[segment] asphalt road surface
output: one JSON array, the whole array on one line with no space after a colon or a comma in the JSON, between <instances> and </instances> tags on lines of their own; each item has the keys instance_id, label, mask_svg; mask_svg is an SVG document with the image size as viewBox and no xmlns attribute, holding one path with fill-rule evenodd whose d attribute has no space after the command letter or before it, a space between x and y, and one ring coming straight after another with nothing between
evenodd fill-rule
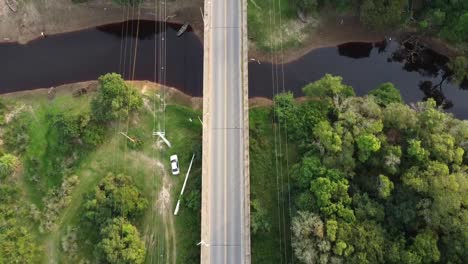
<instances>
[{"instance_id":1,"label":"asphalt road surface","mask_svg":"<svg viewBox=\"0 0 468 264\"><path fill-rule=\"evenodd\" d=\"M208 223L207 232L205 238L202 230L202 238L206 244L202 250L202 263L221 263L240 264L248 262L245 257L247 244L245 230L245 179L244 170L245 166L244 135L243 75L242 70L243 57L242 42L242 27L243 11L242 0L206 0L205 7L205 34L211 29L205 39L205 45L208 45L209 54L205 56L205 93L204 124L207 128L204 128L204 152L206 165L203 178L204 186L208 186L206 215L202 214L202 218L207 217L202 223ZM207 258L203 257L203 250L207 250L205 254Z\"/></svg>"}]
</instances>

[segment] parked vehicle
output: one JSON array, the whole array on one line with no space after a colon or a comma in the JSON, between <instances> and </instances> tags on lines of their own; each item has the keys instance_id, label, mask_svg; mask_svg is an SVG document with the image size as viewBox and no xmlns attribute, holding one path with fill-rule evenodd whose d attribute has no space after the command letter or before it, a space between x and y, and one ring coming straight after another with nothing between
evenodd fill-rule
<instances>
[{"instance_id":1,"label":"parked vehicle","mask_svg":"<svg viewBox=\"0 0 468 264\"><path fill-rule=\"evenodd\" d=\"M178 159L177 155L173 155L171 156L170 157L171 166L172 174L174 175L178 175L180 172Z\"/></svg>"}]
</instances>

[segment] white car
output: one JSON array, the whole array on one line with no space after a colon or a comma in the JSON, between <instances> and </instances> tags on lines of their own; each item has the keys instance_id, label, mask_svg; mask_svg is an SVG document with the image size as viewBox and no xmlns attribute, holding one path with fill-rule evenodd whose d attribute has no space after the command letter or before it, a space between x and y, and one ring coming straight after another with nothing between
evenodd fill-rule
<instances>
[{"instance_id":1,"label":"white car","mask_svg":"<svg viewBox=\"0 0 468 264\"><path fill-rule=\"evenodd\" d=\"M178 175L180 173L178 159L177 155L173 155L171 156L170 157L171 166L172 174L174 175Z\"/></svg>"}]
</instances>

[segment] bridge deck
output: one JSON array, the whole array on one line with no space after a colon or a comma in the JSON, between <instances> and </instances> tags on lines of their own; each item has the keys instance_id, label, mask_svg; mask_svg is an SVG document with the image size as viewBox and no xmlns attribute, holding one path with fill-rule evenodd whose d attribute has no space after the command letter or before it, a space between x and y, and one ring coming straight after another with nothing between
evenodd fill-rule
<instances>
[{"instance_id":1,"label":"bridge deck","mask_svg":"<svg viewBox=\"0 0 468 264\"><path fill-rule=\"evenodd\" d=\"M246 40L246 0L205 0L205 9L204 104L203 152L202 217L202 241L207 244L201 246L201 263L230 263L235 264L250 263L249 177L248 140L248 110Z\"/></svg>"}]
</instances>

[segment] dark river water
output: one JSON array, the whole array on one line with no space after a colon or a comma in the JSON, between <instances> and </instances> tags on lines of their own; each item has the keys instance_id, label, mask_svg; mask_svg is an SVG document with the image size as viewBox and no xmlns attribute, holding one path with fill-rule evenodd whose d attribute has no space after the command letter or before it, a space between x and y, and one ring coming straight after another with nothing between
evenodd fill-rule
<instances>
[{"instance_id":1,"label":"dark river water","mask_svg":"<svg viewBox=\"0 0 468 264\"><path fill-rule=\"evenodd\" d=\"M0 44L0 93L54 86L67 83L97 79L100 75L110 72L119 72L127 79L157 81L177 88L190 95L201 96L203 79L203 47L197 36L189 30L179 39L176 34L181 25L167 24L166 31L162 30L162 25L153 21L131 21L127 23L120 23L69 33L49 36L35 40L26 45L14 44ZM302 96L302 86L321 78L326 73L342 76L346 84L353 86L358 95L363 95L380 84L386 82L392 82L399 88L404 99L408 103L420 101L428 97L434 97L439 104L460 118L468 118L468 83L456 85L449 81L446 65L448 59L427 49L419 50L418 57L411 56L411 51L416 49L410 45L401 45L396 41L376 43L348 43L335 47L316 49L295 61L281 65L251 61L249 65L249 97L259 96L271 98L273 94L284 89L293 92L295 96ZM138 30L137 53L134 54L137 32ZM164 41L160 32L167 32ZM133 74L133 61L136 61Z\"/></svg>"}]
</instances>

